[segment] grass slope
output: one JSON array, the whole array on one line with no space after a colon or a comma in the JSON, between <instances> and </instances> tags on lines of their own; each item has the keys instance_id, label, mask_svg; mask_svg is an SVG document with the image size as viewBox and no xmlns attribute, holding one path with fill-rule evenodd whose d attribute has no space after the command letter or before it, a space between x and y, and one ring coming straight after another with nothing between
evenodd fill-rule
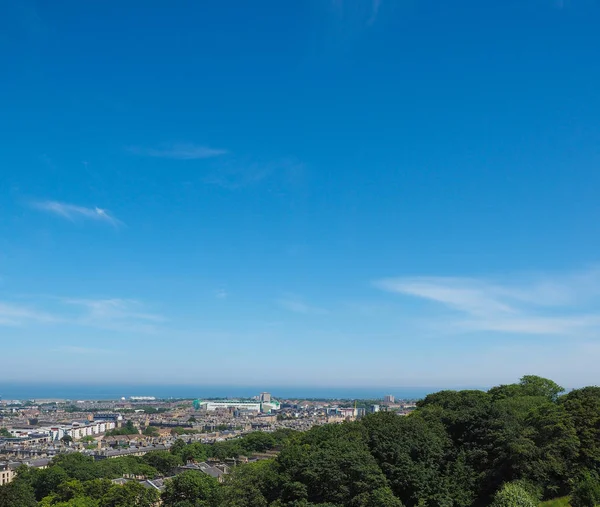
<instances>
[{"instance_id":1,"label":"grass slope","mask_svg":"<svg viewBox=\"0 0 600 507\"><path fill-rule=\"evenodd\" d=\"M558 498L544 502L541 503L539 507L570 507L569 498L568 496L564 497Z\"/></svg>"}]
</instances>

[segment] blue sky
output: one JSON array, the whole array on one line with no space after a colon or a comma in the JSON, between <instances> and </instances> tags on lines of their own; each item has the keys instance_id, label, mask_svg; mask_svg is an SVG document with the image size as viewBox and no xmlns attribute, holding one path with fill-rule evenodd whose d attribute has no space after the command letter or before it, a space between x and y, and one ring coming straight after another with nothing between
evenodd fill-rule
<instances>
[{"instance_id":1,"label":"blue sky","mask_svg":"<svg viewBox=\"0 0 600 507\"><path fill-rule=\"evenodd\" d=\"M2 135L0 162L0 382L44 381L335 386L418 386L493 385L531 373L548 376L568 386L597 383L597 359L600 355L600 93L600 4L593 0L510 0L505 2L405 0L308 0L304 2L59 2L20 0L0 5L0 124Z\"/></svg>"}]
</instances>

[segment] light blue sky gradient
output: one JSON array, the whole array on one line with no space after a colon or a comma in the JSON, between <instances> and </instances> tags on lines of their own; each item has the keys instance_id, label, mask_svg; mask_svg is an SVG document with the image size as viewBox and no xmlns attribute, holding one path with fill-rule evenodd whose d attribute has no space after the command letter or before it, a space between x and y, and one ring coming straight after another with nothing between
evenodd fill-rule
<instances>
[{"instance_id":1,"label":"light blue sky gradient","mask_svg":"<svg viewBox=\"0 0 600 507\"><path fill-rule=\"evenodd\" d=\"M17 0L0 5L0 130L0 381L107 382L288 386L416 386L491 385L531 373L548 376L568 386L598 383L597 360L600 355L600 64L600 3L591 0L437 1L346 0L293 2L101 2Z\"/></svg>"}]
</instances>

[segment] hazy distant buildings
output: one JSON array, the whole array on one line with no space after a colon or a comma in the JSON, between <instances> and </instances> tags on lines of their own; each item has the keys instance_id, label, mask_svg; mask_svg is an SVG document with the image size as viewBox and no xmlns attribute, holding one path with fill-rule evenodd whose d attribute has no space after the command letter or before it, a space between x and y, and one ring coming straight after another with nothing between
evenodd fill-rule
<instances>
[{"instance_id":1,"label":"hazy distant buildings","mask_svg":"<svg viewBox=\"0 0 600 507\"><path fill-rule=\"evenodd\" d=\"M272 400L269 394L269 402L255 401L225 400L217 400L205 401L200 403L200 409L210 412L222 409L229 410L264 412L268 412L280 409L280 403L276 400ZM265 395L269 393L261 393Z\"/></svg>"},{"instance_id":2,"label":"hazy distant buildings","mask_svg":"<svg viewBox=\"0 0 600 507\"><path fill-rule=\"evenodd\" d=\"M385 403L389 403L393 404L395 401L395 397L392 395L385 395L384 400Z\"/></svg>"},{"instance_id":3,"label":"hazy distant buildings","mask_svg":"<svg viewBox=\"0 0 600 507\"><path fill-rule=\"evenodd\" d=\"M356 417L356 409L354 408L340 408L339 407L338 412L342 417Z\"/></svg>"},{"instance_id":4,"label":"hazy distant buildings","mask_svg":"<svg viewBox=\"0 0 600 507\"><path fill-rule=\"evenodd\" d=\"M260 401L263 403L270 403L271 401L271 394L267 392L264 392L260 393Z\"/></svg>"},{"instance_id":5,"label":"hazy distant buildings","mask_svg":"<svg viewBox=\"0 0 600 507\"><path fill-rule=\"evenodd\" d=\"M370 411L371 413L375 413L380 411L380 406L376 404L370 406Z\"/></svg>"}]
</instances>

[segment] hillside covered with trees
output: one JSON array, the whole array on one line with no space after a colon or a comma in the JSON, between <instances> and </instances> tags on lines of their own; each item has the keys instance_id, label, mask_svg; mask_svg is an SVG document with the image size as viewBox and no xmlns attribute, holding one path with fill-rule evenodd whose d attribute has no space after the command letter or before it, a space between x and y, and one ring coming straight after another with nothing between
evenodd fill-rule
<instances>
[{"instance_id":1,"label":"hillside covered with trees","mask_svg":"<svg viewBox=\"0 0 600 507\"><path fill-rule=\"evenodd\" d=\"M0 507L22 506L103 507L153 506L160 500L165 507L449 507L488 506L503 507L536 506L545 500L570 496L559 505L578 507L600 505L600 387L587 387L564 394L562 388L550 380L534 376L525 376L516 384L498 386L488 390L442 391L425 397L411 415L403 417L390 412L380 412L354 422L316 427L306 432L253 433L241 439L211 445L178 441L169 452L152 452L140 458L124 458L97 462L78 454L58 456L47 470L20 469L17 477L11 484L0 487ZM198 471L183 472L168 482L162 496L132 481L122 486L109 482L125 473L133 473L150 477L168 476L175 467L188 460L201 461L211 456L223 458L269 450L280 450L276 458L237 466L222 484Z\"/></svg>"}]
</instances>

